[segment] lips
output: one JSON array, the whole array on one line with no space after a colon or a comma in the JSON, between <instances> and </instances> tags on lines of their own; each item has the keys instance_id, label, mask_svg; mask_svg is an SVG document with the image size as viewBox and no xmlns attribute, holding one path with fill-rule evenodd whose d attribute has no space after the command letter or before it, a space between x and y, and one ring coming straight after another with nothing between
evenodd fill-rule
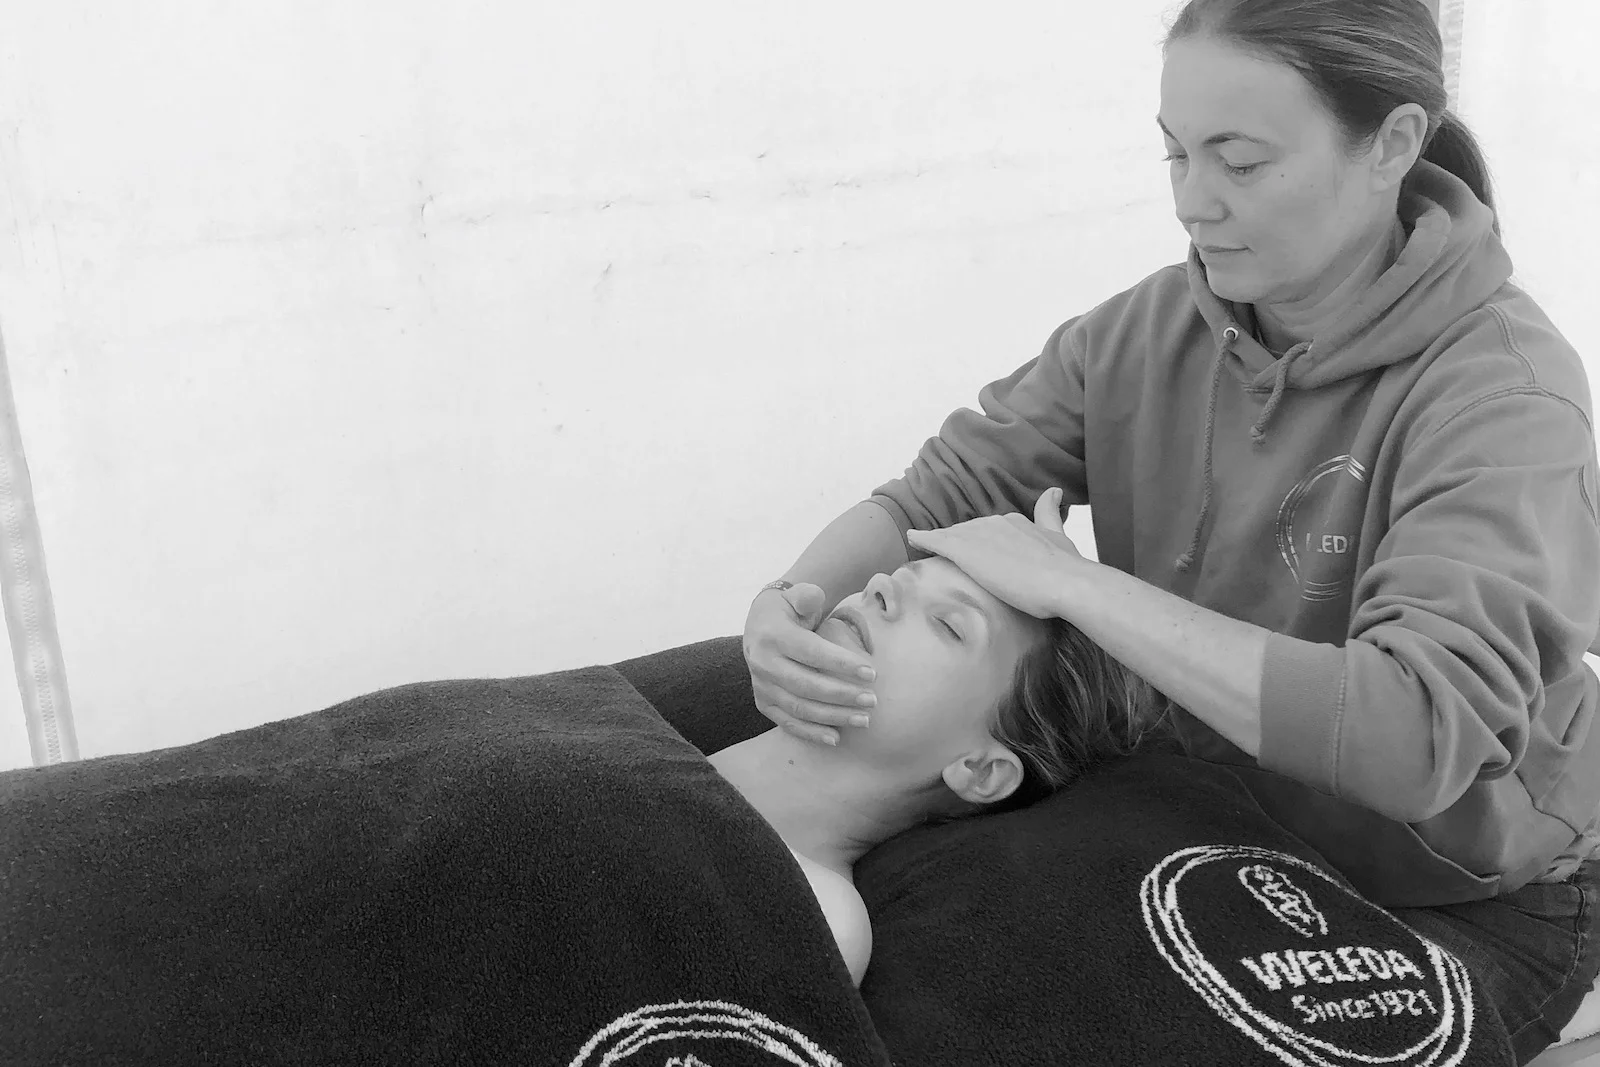
<instances>
[{"instance_id":1,"label":"lips","mask_svg":"<svg viewBox=\"0 0 1600 1067\"><path fill-rule=\"evenodd\" d=\"M873 653L873 647L868 628L864 619L854 609L847 607L839 607L830 617L839 621L851 629L868 654Z\"/></svg>"}]
</instances>

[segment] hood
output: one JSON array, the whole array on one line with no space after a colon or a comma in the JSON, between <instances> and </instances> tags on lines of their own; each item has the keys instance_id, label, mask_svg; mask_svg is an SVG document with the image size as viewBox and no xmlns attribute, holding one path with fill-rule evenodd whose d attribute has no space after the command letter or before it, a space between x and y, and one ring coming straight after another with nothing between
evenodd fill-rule
<instances>
[{"instance_id":1,"label":"hood","mask_svg":"<svg viewBox=\"0 0 1600 1067\"><path fill-rule=\"evenodd\" d=\"M1372 371L1417 355L1435 341L1448 325L1484 304L1511 277L1512 263L1493 227L1495 212L1480 202L1462 180L1428 160L1419 160L1404 182L1398 206L1399 218L1411 231L1396 262L1351 306L1319 335L1284 368L1287 388L1309 389ZM1247 373L1261 385L1271 384L1277 370L1271 356L1252 343L1249 347L1224 333L1232 326L1249 336L1241 323L1251 322L1249 309L1218 297L1211 291L1204 266L1191 244L1187 266L1191 295L1221 347L1230 348Z\"/></svg>"},{"instance_id":2,"label":"hood","mask_svg":"<svg viewBox=\"0 0 1600 1067\"><path fill-rule=\"evenodd\" d=\"M1266 442L1269 425L1286 389L1311 389L1376 370L1420 354L1452 323L1484 304L1510 277L1511 261L1493 228L1494 215L1457 176L1430 162L1421 159L1404 181L1397 208L1399 234L1410 231L1394 264L1325 330L1276 359L1248 336L1240 323L1253 321L1253 311L1214 295L1196 249L1191 245L1187 267L1191 295L1216 340L1208 405L1204 421L1201 505L1187 549L1174 561L1178 572L1190 570L1201 545L1214 491L1213 452L1218 393L1226 369L1254 388L1270 388L1270 395L1250 433L1257 446Z\"/></svg>"}]
</instances>

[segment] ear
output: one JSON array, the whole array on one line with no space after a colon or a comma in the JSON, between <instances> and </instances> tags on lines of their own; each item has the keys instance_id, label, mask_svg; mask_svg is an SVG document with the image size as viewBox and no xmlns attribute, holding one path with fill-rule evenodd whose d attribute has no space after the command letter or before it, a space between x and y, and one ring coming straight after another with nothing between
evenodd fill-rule
<instances>
[{"instance_id":1,"label":"ear","mask_svg":"<svg viewBox=\"0 0 1600 1067\"><path fill-rule=\"evenodd\" d=\"M1021 785L1024 771L1020 759L1007 747L997 741L992 741L981 748L971 751L947 765L942 772L942 777L948 788L962 800L975 805L984 806L996 803L1007 798Z\"/></svg>"},{"instance_id":2,"label":"ear","mask_svg":"<svg viewBox=\"0 0 1600 1067\"><path fill-rule=\"evenodd\" d=\"M1375 137L1370 157L1373 170L1373 179L1378 191L1385 191L1399 185L1421 154L1427 133L1428 121L1426 113L1419 104L1407 103L1395 108L1388 116Z\"/></svg>"}]
</instances>

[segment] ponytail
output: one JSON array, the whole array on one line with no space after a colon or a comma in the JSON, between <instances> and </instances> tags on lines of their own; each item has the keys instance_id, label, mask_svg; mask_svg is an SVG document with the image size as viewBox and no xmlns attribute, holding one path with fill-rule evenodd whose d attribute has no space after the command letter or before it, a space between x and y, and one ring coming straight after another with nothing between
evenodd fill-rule
<instances>
[{"instance_id":1,"label":"ponytail","mask_svg":"<svg viewBox=\"0 0 1600 1067\"><path fill-rule=\"evenodd\" d=\"M1466 183L1476 198L1492 210L1495 208L1487 163L1481 148L1473 134L1453 111L1447 109L1442 112L1440 124L1432 136L1426 143L1421 157L1452 173ZM1493 228L1496 235L1500 235L1499 217L1496 212Z\"/></svg>"}]
</instances>

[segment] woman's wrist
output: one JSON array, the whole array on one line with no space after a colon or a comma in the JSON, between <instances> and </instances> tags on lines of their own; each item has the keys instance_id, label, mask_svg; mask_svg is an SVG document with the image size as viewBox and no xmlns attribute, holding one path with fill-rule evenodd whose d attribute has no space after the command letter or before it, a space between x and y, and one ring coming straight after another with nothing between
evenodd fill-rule
<instances>
[{"instance_id":1,"label":"woman's wrist","mask_svg":"<svg viewBox=\"0 0 1600 1067\"><path fill-rule=\"evenodd\" d=\"M1104 584L1106 579L1123 573L1095 561L1080 556L1066 561L1057 569L1053 580L1054 590L1050 599L1055 617L1081 627L1081 620L1093 612L1095 601L1104 599Z\"/></svg>"},{"instance_id":2,"label":"woman's wrist","mask_svg":"<svg viewBox=\"0 0 1600 1067\"><path fill-rule=\"evenodd\" d=\"M795 583L784 579L777 579L762 586L752 598L752 605L768 593L774 593L781 596L783 591L793 587Z\"/></svg>"},{"instance_id":3,"label":"woman's wrist","mask_svg":"<svg viewBox=\"0 0 1600 1067\"><path fill-rule=\"evenodd\" d=\"M785 600L782 590L769 586L765 586L757 592L750 602L747 614L752 614L770 599L775 598Z\"/></svg>"}]
</instances>

